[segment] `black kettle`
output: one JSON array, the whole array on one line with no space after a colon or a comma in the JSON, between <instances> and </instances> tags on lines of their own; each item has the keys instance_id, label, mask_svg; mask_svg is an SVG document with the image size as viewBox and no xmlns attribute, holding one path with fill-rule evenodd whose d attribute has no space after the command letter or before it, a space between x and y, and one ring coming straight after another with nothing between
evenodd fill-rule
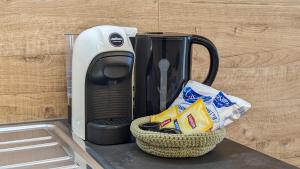
<instances>
[{"instance_id":1,"label":"black kettle","mask_svg":"<svg viewBox=\"0 0 300 169\"><path fill-rule=\"evenodd\" d=\"M203 83L207 85L211 85L215 79L218 69L219 62L217 49L211 41L204 37L197 35L174 33L153 32L149 33L137 34L134 41L135 55L135 67L134 71L135 83L135 92L134 96L135 102L134 118L146 116L159 113L169 107L179 94L182 88L190 78L191 74L192 48L192 44L197 44L202 45L207 48L210 55L210 65L208 74Z\"/></svg>"}]
</instances>

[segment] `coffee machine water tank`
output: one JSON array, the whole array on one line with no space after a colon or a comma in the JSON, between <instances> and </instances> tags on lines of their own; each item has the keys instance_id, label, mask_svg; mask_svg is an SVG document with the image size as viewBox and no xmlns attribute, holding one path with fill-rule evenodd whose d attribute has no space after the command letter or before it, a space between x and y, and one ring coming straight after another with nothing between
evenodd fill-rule
<instances>
[{"instance_id":1,"label":"coffee machine water tank","mask_svg":"<svg viewBox=\"0 0 300 169\"><path fill-rule=\"evenodd\" d=\"M73 49L72 66L72 131L83 140L87 140L96 144L115 144L127 142L130 138L130 132L129 128L132 118L132 72L134 60L134 53L132 45L129 38L135 36L137 29L135 28L111 26L97 26L83 31L77 38Z\"/></svg>"}]
</instances>

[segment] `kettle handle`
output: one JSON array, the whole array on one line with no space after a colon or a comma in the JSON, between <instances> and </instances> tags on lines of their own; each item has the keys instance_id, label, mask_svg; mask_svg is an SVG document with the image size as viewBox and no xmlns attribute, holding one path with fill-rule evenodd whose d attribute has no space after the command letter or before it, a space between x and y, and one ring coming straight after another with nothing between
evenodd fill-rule
<instances>
[{"instance_id":1,"label":"kettle handle","mask_svg":"<svg viewBox=\"0 0 300 169\"><path fill-rule=\"evenodd\" d=\"M191 40L192 44L199 44L207 48L208 51L210 56L210 65L208 74L206 78L202 83L211 86L213 82L214 81L218 71L219 63L219 59L217 50L214 44L208 39L204 37L197 35L192 35ZM192 47L192 46L193 45L189 46Z\"/></svg>"}]
</instances>

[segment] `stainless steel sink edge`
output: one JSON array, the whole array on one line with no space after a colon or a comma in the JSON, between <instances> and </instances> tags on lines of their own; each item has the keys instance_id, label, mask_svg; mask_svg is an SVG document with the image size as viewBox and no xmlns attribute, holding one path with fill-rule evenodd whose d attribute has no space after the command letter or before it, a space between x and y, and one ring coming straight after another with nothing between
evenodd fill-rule
<instances>
[{"instance_id":1,"label":"stainless steel sink edge","mask_svg":"<svg viewBox=\"0 0 300 169\"><path fill-rule=\"evenodd\" d=\"M46 122L38 122L22 124L18 124L0 125L0 136L8 136L12 137L12 139L7 141L2 137L2 140L0 140L0 145L13 144L19 145L20 144L26 144L35 142L44 141L51 139L55 140L55 142L43 144L24 146L19 147L14 149L4 149L1 156L1 146L0 149L0 159L2 158L2 155L8 154L12 154L13 150L20 151L26 151L30 149L30 152L35 152L31 150L33 149L43 148L43 146L56 146L56 141L71 159L74 163L82 168L103 169L103 167L86 151L85 142L77 137L76 135L72 135L70 129L65 124L60 121L48 121ZM47 161L36 160L36 163L24 163L24 162L18 165L16 164L1 164L1 159L0 162L0 169L9 168L19 168L23 165L28 166L40 165L40 163L45 163L46 166ZM48 132L49 136L32 138L28 139L26 134L23 134L23 132L29 132L33 136L35 131L44 131ZM13 141L14 136L23 137L26 139L20 139L16 138ZM76 166L68 165L70 166L65 166L65 168L73 168ZM11 152L7 151L11 150ZM27 155L30 156L30 154Z\"/></svg>"}]
</instances>

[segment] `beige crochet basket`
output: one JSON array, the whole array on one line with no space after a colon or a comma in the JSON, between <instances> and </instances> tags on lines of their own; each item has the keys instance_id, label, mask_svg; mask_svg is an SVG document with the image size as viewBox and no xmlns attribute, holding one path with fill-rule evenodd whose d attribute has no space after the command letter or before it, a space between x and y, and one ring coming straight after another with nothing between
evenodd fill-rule
<instances>
[{"instance_id":1,"label":"beige crochet basket","mask_svg":"<svg viewBox=\"0 0 300 169\"><path fill-rule=\"evenodd\" d=\"M150 117L148 116L146 117L138 118L131 123L130 129L133 135L136 139L137 145L144 151L148 153L156 156L172 158L196 157L204 155L215 148L216 144L220 143L224 139L225 135L225 129L215 130L217 131L207 133L203 133L187 135L181 134L172 134L156 132L141 130L138 125L150 122Z\"/></svg>"}]
</instances>

